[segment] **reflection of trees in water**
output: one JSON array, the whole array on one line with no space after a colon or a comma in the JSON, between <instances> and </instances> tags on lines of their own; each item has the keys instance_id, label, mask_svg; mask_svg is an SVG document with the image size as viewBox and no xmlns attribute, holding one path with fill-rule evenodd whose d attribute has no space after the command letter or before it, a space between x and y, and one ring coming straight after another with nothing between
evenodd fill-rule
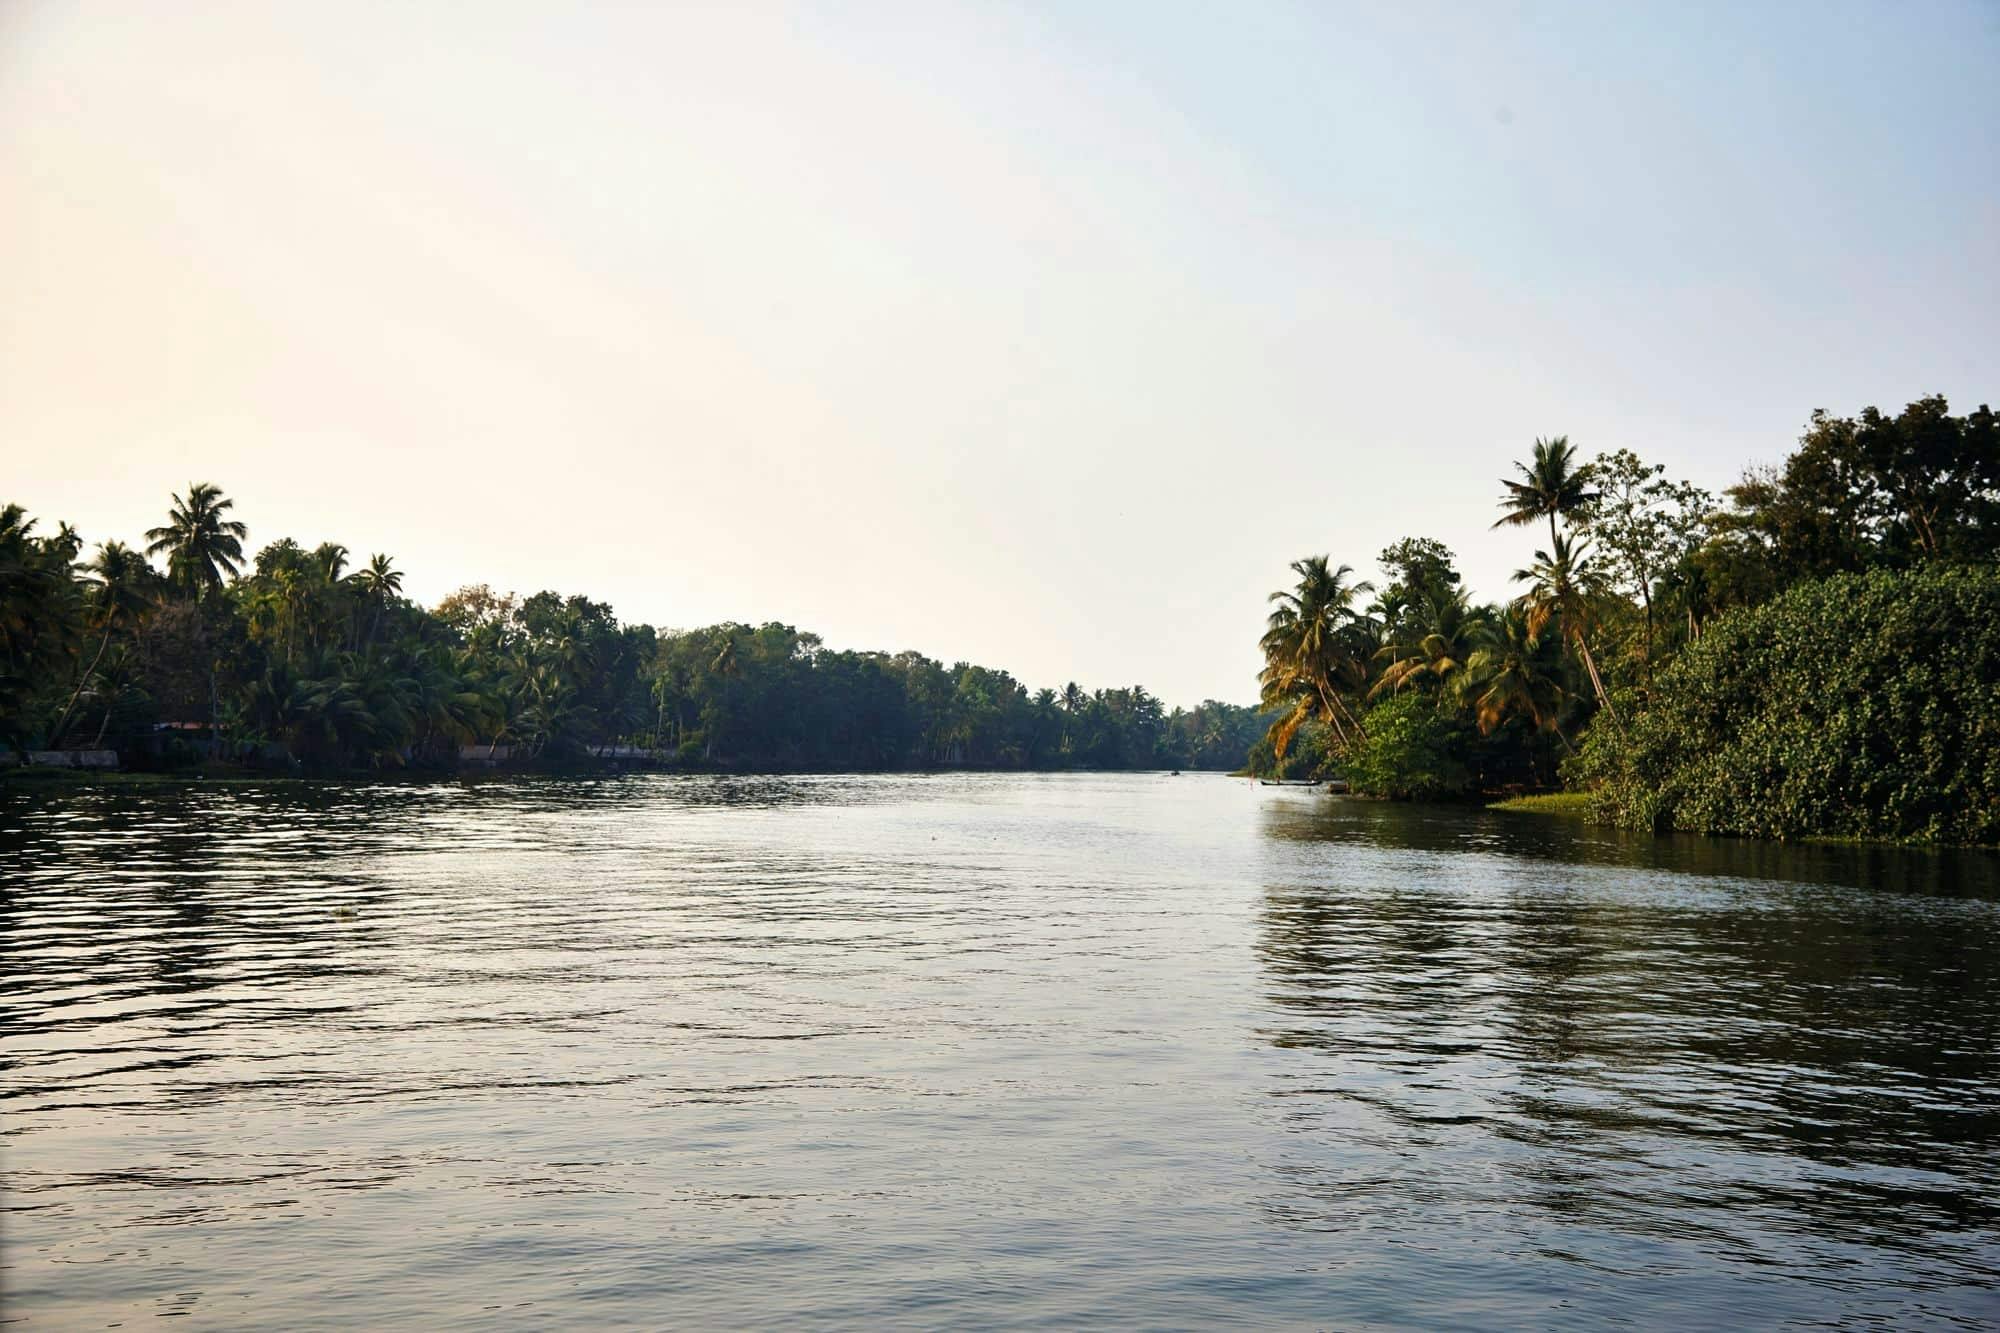
<instances>
[{"instance_id":1,"label":"reflection of trees in water","mask_svg":"<svg viewBox=\"0 0 2000 1333\"><path fill-rule=\"evenodd\" d=\"M1802 849L1677 839L1660 846L1559 821L1329 801L1267 806L1273 876L1260 913L1272 1045L1294 1053L1272 1086L1282 1124L1304 1137L1284 1154L1288 1191L1270 1209L1292 1224L1355 1207L1356 1182L1373 1180L1373 1206L1389 1207L1401 1190L1427 1190L1471 1208L1531 1205L1547 1216L1718 1241L1746 1217L1794 1235L1977 1247L1970 1231L2000 1223L2000 1197L1987 1177L2000 1129L2000 912L1965 897L1996 865L1890 849ZM1805 884L1830 864L1871 883L1920 884L1944 891L1926 898Z\"/></svg>"},{"instance_id":2,"label":"reflection of trees in water","mask_svg":"<svg viewBox=\"0 0 2000 1333\"><path fill-rule=\"evenodd\" d=\"M530 778L501 775L472 781L288 782L59 790L10 798L0 813L0 996L32 984L46 991L52 971L86 980L70 997L23 1005L0 1018L0 1031L44 1031L68 1025L73 1004L119 1005L170 995L178 1021L213 1023L253 1010L259 1023L321 1012L286 998L330 977L368 975L407 923L454 908L423 901L424 891L383 873L404 857L445 850L503 855L592 845L592 827L614 828L633 811L724 805L756 810L895 799L893 780L828 776L683 778L649 774Z\"/></svg>"},{"instance_id":3,"label":"reflection of trees in water","mask_svg":"<svg viewBox=\"0 0 2000 1333\"><path fill-rule=\"evenodd\" d=\"M0 932L0 975L34 988L18 1006L9 1006L2 1030L15 1035L43 1034L38 1060L54 1078L74 1059L92 1071L113 1051L157 1072L228 1057L219 1047L196 1051L200 1034L251 1015L259 1024L281 1024L325 1014L325 1006L303 999L322 978L367 972L380 929L367 909L383 892L359 869L397 822L376 799L306 786L279 786L268 789L184 789L64 794L17 808L0 840L0 876L9 882L7 930ZM74 987L50 985L64 975L78 980Z\"/></svg>"},{"instance_id":4,"label":"reflection of trees in water","mask_svg":"<svg viewBox=\"0 0 2000 1333\"><path fill-rule=\"evenodd\" d=\"M1350 843L1375 848L1448 853L1490 853L1563 865L1610 866L1720 878L1862 888L1889 893L2000 899L2000 852L1833 843L1796 843L1680 834L1654 835L1592 825L1570 817L1492 811L1474 806L1420 805L1288 794L1263 806L1263 832L1269 838L1288 843Z\"/></svg>"}]
</instances>

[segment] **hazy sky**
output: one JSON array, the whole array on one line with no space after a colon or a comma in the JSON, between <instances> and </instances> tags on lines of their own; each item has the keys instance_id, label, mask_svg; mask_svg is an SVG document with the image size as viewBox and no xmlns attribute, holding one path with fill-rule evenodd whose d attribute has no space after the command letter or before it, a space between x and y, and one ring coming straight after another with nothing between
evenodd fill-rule
<instances>
[{"instance_id":1,"label":"hazy sky","mask_svg":"<svg viewBox=\"0 0 2000 1333\"><path fill-rule=\"evenodd\" d=\"M1713 487L1788 450L1812 407L1894 406L1936 390L1964 409L2000 395L2000 13L1994 4L1463 5L726 5L4 3L0 24L0 495L99 538L135 538L191 478L221 483L260 544L282 535L392 552L425 602L467 582L585 592L662 627L782 618L846 647L911 648L1008 668L1032 685L1144 683L1174 702L1252 698L1264 597L1297 555L1327 551L1364 569L1398 535L1435 535L1457 549L1477 593L1502 596L1531 541L1489 530L1499 476L1538 434L1568 433L1587 454L1624 445Z\"/></svg>"}]
</instances>

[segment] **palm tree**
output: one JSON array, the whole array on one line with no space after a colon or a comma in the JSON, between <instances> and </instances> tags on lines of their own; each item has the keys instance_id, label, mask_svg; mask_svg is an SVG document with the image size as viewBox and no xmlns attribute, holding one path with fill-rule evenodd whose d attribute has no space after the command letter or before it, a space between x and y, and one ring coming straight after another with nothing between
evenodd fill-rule
<instances>
[{"instance_id":1,"label":"palm tree","mask_svg":"<svg viewBox=\"0 0 2000 1333\"><path fill-rule=\"evenodd\" d=\"M376 553L371 558L369 564L355 573L351 578L359 587L372 608L370 625L363 644L364 648L371 644L378 629L382 610L390 598L400 594L403 586L403 574L394 568L390 557L384 553Z\"/></svg>"},{"instance_id":2,"label":"palm tree","mask_svg":"<svg viewBox=\"0 0 2000 1333\"><path fill-rule=\"evenodd\" d=\"M371 558L368 565L359 570L352 576L362 590L372 596L382 598L400 594L403 584L403 574L394 568L392 558L384 553L376 553Z\"/></svg>"},{"instance_id":3,"label":"palm tree","mask_svg":"<svg viewBox=\"0 0 2000 1333\"><path fill-rule=\"evenodd\" d=\"M329 541L320 544L312 553L312 559L324 583L330 586L342 582L347 565L348 549L343 544Z\"/></svg>"},{"instance_id":4,"label":"palm tree","mask_svg":"<svg viewBox=\"0 0 2000 1333\"><path fill-rule=\"evenodd\" d=\"M1365 684L1367 653L1362 649L1353 602L1360 593L1372 591L1371 584L1347 582L1353 571L1347 564L1331 570L1326 555L1295 560L1290 567L1298 576L1296 587L1271 593L1269 600L1276 604L1260 642L1266 663L1260 677L1266 707L1292 703L1292 711L1272 727L1275 754L1281 758L1293 735L1315 712L1332 727L1344 747L1362 729L1342 695Z\"/></svg>"},{"instance_id":5,"label":"palm tree","mask_svg":"<svg viewBox=\"0 0 2000 1333\"><path fill-rule=\"evenodd\" d=\"M1553 619L1558 625L1563 639L1577 649L1598 700L1615 725L1621 724L1588 645L1588 632L1595 617L1595 604L1601 592L1601 580L1587 557L1588 540L1571 543L1558 535L1553 542L1553 553L1537 550L1533 566L1515 572L1513 579L1530 585L1516 604L1523 610L1528 634L1537 638Z\"/></svg>"},{"instance_id":6,"label":"palm tree","mask_svg":"<svg viewBox=\"0 0 2000 1333\"><path fill-rule=\"evenodd\" d=\"M1506 490L1500 504L1505 513L1491 526L1527 526L1546 516L1549 522L1552 541L1557 540L1557 518L1593 503L1599 494L1589 489L1590 468L1575 465L1574 450L1566 436L1535 440L1531 462L1514 464L1522 480L1500 479Z\"/></svg>"},{"instance_id":7,"label":"palm tree","mask_svg":"<svg viewBox=\"0 0 2000 1333\"><path fill-rule=\"evenodd\" d=\"M455 747L476 740L480 726L494 712L492 700L482 692L455 667L450 650L445 645L438 644L416 649L410 670L415 683L416 712L423 726L419 739L426 750L434 750L439 738Z\"/></svg>"},{"instance_id":8,"label":"palm tree","mask_svg":"<svg viewBox=\"0 0 2000 1333\"><path fill-rule=\"evenodd\" d=\"M35 522L18 503L0 507L0 657L8 666L18 666L24 675L32 661L53 655L64 636L57 630L64 618L69 587L69 566L59 553L50 550L48 542L33 535Z\"/></svg>"},{"instance_id":9,"label":"palm tree","mask_svg":"<svg viewBox=\"0 0 2000 1333\"><path fill-rule=\"evenodd\" d=\"M245 524L223 517L234 503L211 483L192 483L183 496L173 496L168 525L147 530L147 555L167 554L170 579L191 596L198 596L221 589L225 574L234 577L241 569L243 557L242 543L249 533Z\"/></svg>"},{"instance_id":10,"label":"palm tree","mask_svg":"<svg viewBox=\"0 0 2000 1333\"><path fill-rule=\"evenodd\" d=\"M0 509L0 737L21 746L36 733L29 720L30 700L68 657L76 635L78 604L72 577L72 535L66 524L56 537L40 538L33 534L34 522L19 505L9 504Z\"/></svg>"},{"instance_id":11,"label":"palm tree","mask_svg":"<svg viewBox=\"0 0 2000 1333\"><path fill-rule=\"evenodd\" d=\"M1414 613L1398 617L1399 628L1394 638L1377 652L1376 658L1390 662L1370 691L1369 698L1398 690L1428 675L1443 684L1465 668L1487 616L1483 610L1472 606L1464 589L1439 586L1424 590L1407 610Z\"/></svg>"},{"instance_id":12,"label":"palm tree","mask_svg":"<svg viewBox=\"0 0 2000 1333\"><path fill-rule=\"evenodd\" d=\"M522 674L520 684L521 707L515 724L531 746L530 757L539 757L552 742L559 750L589 720L590 710L578 703L578 690L550 664L533 662Z\"/></svg>"},{"instance_id":13,"label":"palm tree","mask_svg":"<svg viewBox=\"0 0 2000 1333\"><path fill-rule=\"evenodd\" d=\"M135 619L151 600L151 585L157 576L143 555L114 540L101 545L97 556L86 568L93 585L89 598L102 636L89 666L79 675L76 686L50 734L49 745L58 745L81 695L103 662L116 628Z\"/></svg>"},{"instance_id":14,"label":"palm tree","mask_svg":"<svg viewBox=\"0 0 2000 1333\"><path fill-rule=\"evenodd\" d=\"M1543 668L1541 640L1529 629L1527 612L1518 606L1506 609L1496 621L1488 621L1482 630L1480 646L1472 653L1458 682L1462 697L1470 699L1478 727L1484 736L1513 716L1526 715L1538 730L1552 730L1567 748L1568 744L1558 725L1564 693L1559 682Z\"/></svg>"}]
</instances>

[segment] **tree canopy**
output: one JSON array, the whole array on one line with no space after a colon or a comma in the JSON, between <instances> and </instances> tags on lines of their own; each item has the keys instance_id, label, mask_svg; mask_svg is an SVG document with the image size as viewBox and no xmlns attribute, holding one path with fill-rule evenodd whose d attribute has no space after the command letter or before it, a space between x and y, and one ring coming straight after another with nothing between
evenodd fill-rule
<instances>
[{"instance_id":1,"label":"tree canopy","mask_svg":"<svg viewBox=\"0 0 2000 1333\"><path fill-rule=\"evenodd\" d=\"M1554 782L1560 771L1599 792L1599 813L1626 823L1788 835L1811 831L1958 841L1994 838L1986 751L2000 670L1986 643L2000 540L2000 442L1988 407L1955 418L1942 397L1923 398L1893 416L1871 407L1850 418L1814 411L1796 449L1779 466L1751 469L1722 499L1623 448L1581 462L1567 436L1538 439L1504 482L1496 528L1548 526L1548 538L1515 575L1519 595L1503 605L1469 599L1446 546L1432 537L1403 538L1378 556L1386 585L1365 610L1354 609L1352 572L1323 555L1297 564L1263 641L1265 702L1276 720L1252 765L1344 776L1363 793L1430 797Z\"/></svg>"},{"instance_id":2,"label":"tree canopy","mask_svg":"<svg viewBox=\"0 0 2000 1333\"><path fill-rule=\"evenodd\" d=\"M149 553L166 558L164 575L139 551L109 540L86 562L71 528L44 535L17 505L0 514L0 740L17 748L112 744L143 762L170 762L197 747L229 758L272 760L328 770L449 766L468 745L542 764L578 763L617 747L682 767L774 769L1238 767L1264 726L1255 709L1214 701L1171 710L1143 687L1031 689L1004 671L963 662L948 665L914 652L835 651L792 625L727 623L683 632L621 622L608 603L548 589L523 597L471 584L426 610L403 596L403 573L385 552L358 563L343 544L274 539L244 559L248 531L219 487L197 482L171 498L168 521L147 533Z\"/></svg>"}]
</instances>

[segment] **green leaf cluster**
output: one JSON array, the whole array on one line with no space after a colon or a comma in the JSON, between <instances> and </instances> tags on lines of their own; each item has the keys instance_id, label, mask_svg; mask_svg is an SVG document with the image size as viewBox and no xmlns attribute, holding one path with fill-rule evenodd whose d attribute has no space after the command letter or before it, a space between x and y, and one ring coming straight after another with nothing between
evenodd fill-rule
<instances>
[{"instance_id":1,"label":"green leaf cluster","mask_svg":"<svg viewBox=\"0 0 2000 1333\"><path fill-rule=\"evenodd\" d=\"M1435 697L1415 691L1393 694L1371 707L1363 719L1364 732L1350 746L1338 768L1356 793L1402 800L1444 799L1466 795L1474 786L1473 774L1465 755L1473 736L1472 729L1454 715L1440 710Z\"/></svg>"},{"instance_id":2,"label":"green leaf cluster","mask_svg":"<svg viewBox=\"0 0 2000 1333\"><path fill-rule=\"evenodd\" d=\"M1722 616L1660 672L1656 686L1623 728L1594 724L1567 776L1592 790L1595 817L1624 826L1777 837L1826 836L1962 844L2000 844L2000 569L1983 564L1841 575L1796 585L1763 605Z\"/></svg>"}]
</instances>

